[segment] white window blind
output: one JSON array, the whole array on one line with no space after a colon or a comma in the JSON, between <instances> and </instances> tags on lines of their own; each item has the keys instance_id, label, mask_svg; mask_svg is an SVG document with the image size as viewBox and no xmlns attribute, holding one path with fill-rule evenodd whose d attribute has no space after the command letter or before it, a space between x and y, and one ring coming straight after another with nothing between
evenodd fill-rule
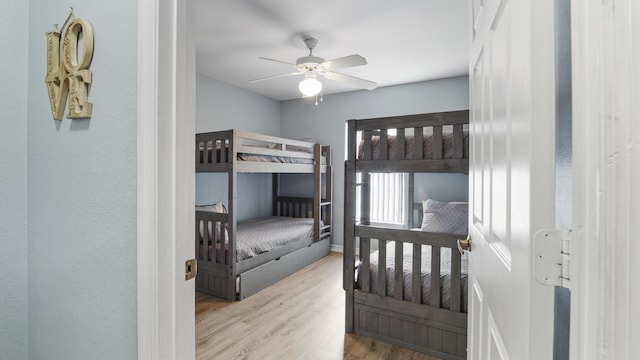
<instances>
[{"instance_id":1,"label":"white window blind","mask_svg":"<svg viewBox=\"0 0 640 360\"><path fill-rule=\"evenodd\" d=\"M408 174L404 173L375 173L370 175L370 223L377 223L403 225L407 224L408 220L407 213ZM360 219L361 202L360 191L358 191L356 201L356 218ZM363 179L359 174L358 183Z\"/></svg>"}]
</instances>

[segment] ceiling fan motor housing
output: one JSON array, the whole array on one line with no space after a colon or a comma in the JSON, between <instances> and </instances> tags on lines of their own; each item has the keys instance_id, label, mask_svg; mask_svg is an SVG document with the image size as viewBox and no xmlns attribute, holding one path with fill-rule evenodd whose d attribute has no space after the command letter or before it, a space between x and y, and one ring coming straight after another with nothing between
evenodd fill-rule
<instances>
[{"instance_id":1,"label":"ceiling fan motor housing","mask_svg":"<svg viewBox=\"0 0 640 360\"><path fill-rule=\"evenodd\" d=\"M298 68L302 67L307 70L314 69L319 65L325 62L326 61L322 58L314 56L305 56L307 57L302 57L297 59L296 64Z\"/></svg>"}]
</instances>

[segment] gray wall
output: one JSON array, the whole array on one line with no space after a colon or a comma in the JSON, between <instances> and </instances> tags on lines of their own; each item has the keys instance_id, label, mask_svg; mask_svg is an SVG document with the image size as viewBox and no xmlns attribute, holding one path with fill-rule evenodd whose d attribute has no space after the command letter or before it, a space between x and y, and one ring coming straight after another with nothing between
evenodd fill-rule
<instances>
[{"instance_id":1,"label":"gray wall","mask_svg":"<svg viewBox=\"0 0 640 360\"><path fill-rule=\"evenodd\" d=\"M197 133L233 129L238 129L263 134L280 136L280 103L276 100L232 86L220 81L201 75L196 75L196 129Z\"/></svg>"},{"instance_id":2,"label":"gray wall","mask_svg":"<svg viewBox=\"0 0 640 360\"><path fill-rule=\"evenodd\" d=\"M28 106L28 265L29 359L137 359L136 209L137 77L137 2L124 0L105 1L95 0L80 0L72 3L60 0L31 0L29 17ZM88 99L94 104L92 119L53 121L44 80L46 66L45 32L52 29L54 23L63 24L72 4L76 15L92 23L95 37L95 47L92 65L93 82Z\"/></svg>"},{"instance_id":3,"label":"gray wall","mask_svg":"<svg viewBox=\"0 0 640 360\"><path fill-rule=\"evenodd\" d=\"M238 129L263 134L280 136L280 103L275 100L253 93L238 88L198 74L196 78L196 132L206 132L231 129ZM271 174L240 174L238 178L238 205L237 212L238 220L270 215L271 211ZM228 205L227 196L228 179L226 174L220 174L198 173L196 177L196 204L201 205L222 202Z\"/></svg>"},{"instance_id":4,"label":"gray wall","mask_svg":"<svg viewBox=\"0 0 640 360\"><path fill-rule=\"evenodd\" d=\"M27 196L27 144L27 99L28 19L29 3L24 1L2 0L0 16L0 91L0 109L2 109L2 119L0 127L0 200L0 278L0 359L22 360L28 358L27 343L27 265L27 210L26 206Z\"/></svg>"},{"instance_id":5,"label":"gray wall","mask_svg":"<svg viewBox=\"0 0 640 360\"><path fill-rule=\"evenodd\" d=\"M361 119L377 117L467 109L469 108L468 77L459 77L411 84L381 88L371 91L357 91L334 95L325 96L324 101L317 106L309 99L285 101L281 103L281 136L291 138L313 138L323 144L331 145L333 150L334 187L333 206L334 215L333 234L333 244L343 245L343 228L344 170L343 163L345 159L345 121L351 119ZM465 187L459 190L467 192L465 179Z\"/></svg>"}]
</instances>

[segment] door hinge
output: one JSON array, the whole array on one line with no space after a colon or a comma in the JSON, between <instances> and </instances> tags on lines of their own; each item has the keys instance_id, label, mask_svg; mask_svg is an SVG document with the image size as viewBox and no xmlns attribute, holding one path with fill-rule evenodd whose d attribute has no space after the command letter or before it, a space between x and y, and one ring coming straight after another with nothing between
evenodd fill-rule
<instances>
[{"instance_id":1,"label":"door hinge","mask_svg":"<svg viewBox=\"0 0 640 360\"><path fill-rule=\"evenodd\" d=\"M534 234L534 247L533 251L534 259L534 271L536 280L540 283L544 285L565 287L570 289L570 248L571 230L546 230L542 229Z\"/></svg>"},{"instance_id":2,"label":"door hinge","mask_svg":"<svg viewBox=\"0 0 640 360\"><path fill-rule=\"evenodd\" d=\"M193 278L197 275L197 263L196 259L190 259L185 261L185 280L189 280Z\"/></svg>"}]
</instances>

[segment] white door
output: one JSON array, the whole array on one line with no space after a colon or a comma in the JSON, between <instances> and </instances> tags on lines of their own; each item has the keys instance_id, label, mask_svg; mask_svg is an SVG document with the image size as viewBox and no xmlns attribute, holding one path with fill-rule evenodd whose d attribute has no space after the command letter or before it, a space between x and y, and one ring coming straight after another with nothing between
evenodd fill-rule
<instances>
[{"instance_id":1,"label":"white door","mask_svg":"<svg viewBox=\"0 0 640 360\"><path fill-rule=\"evenodd\" d=\"M553 339L553 288L538 284L532 274L532 240L535 232L543 228L554 229L554 149L555 139L553 36L553 0L472 0L472 38L470 56L471 157L470 168L470 234L472 241L469 264L469 324L468 353L470 359L551 359Z\"/></svg>"}]
</instances>

